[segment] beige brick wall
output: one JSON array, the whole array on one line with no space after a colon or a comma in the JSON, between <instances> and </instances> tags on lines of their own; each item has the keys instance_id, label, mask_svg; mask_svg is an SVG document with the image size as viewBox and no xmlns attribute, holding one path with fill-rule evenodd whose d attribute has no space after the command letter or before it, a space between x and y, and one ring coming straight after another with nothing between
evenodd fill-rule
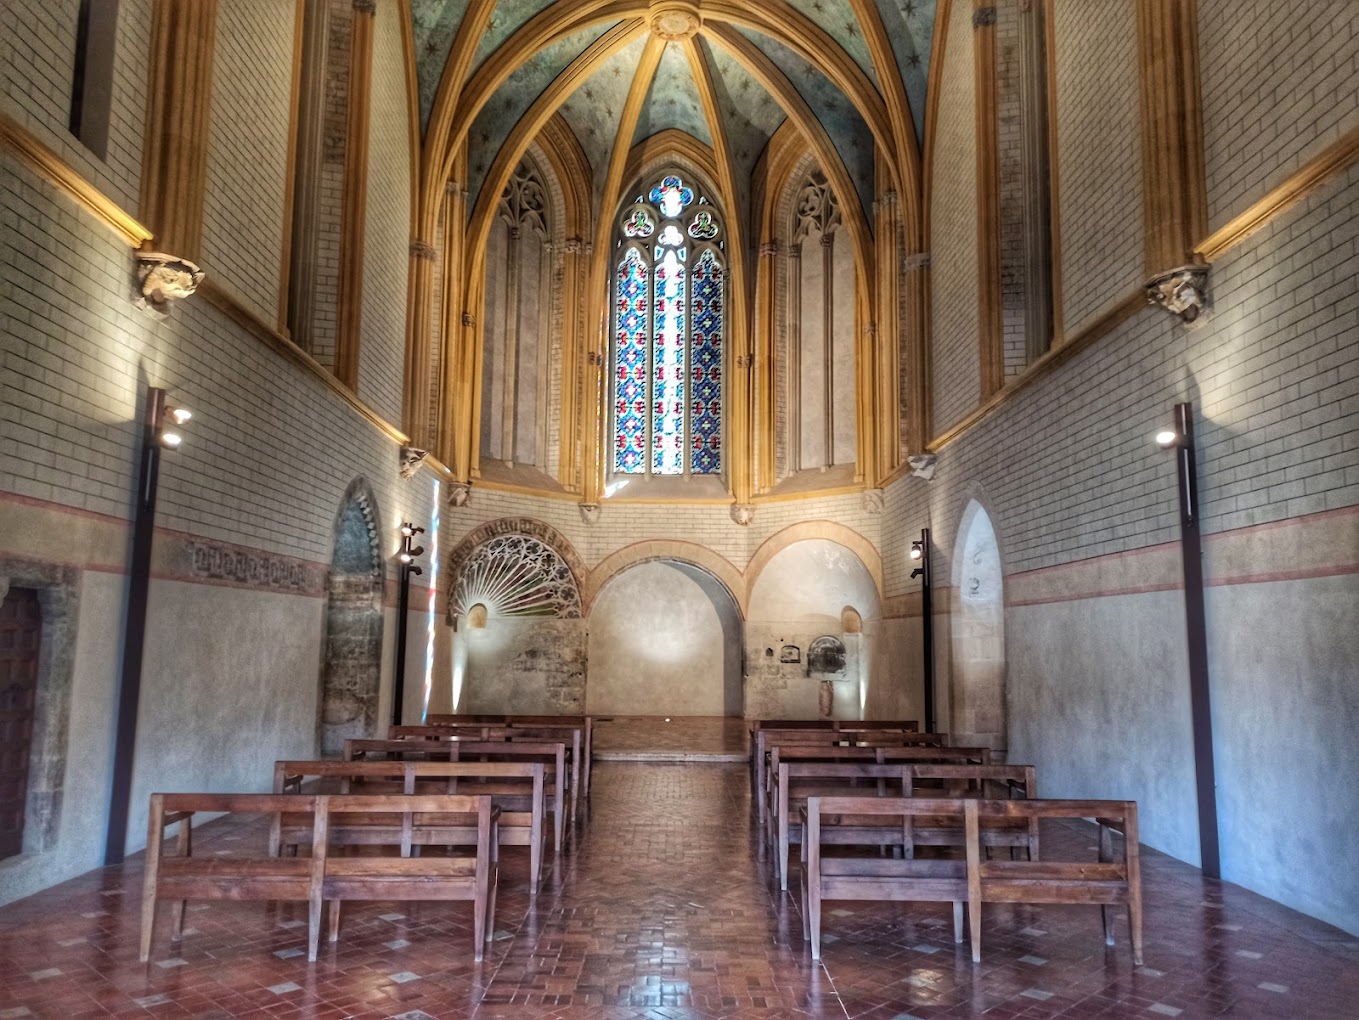
<instances>
[{"instance_id":1,"label":"beige brick wall","mask_svg":"<svg viewBox=\"0 0 1359 1020\"><path fill-rule=\"evenodd\" d=\"M980 400L977 237L975 103L972 12L970 3L954 3L940 77L931 199L932 378L934 394L932 434L939 434L971 411Z\"/></svg>"},{"instance_id":2,"label":"beige brick wall","mask_svg":"<svg viewBox=\"0 0 1359 1020\"><path fill-rule=\"evenodd\" d=\"M1198 11L1210 230L1216 229L1282 181L1310 157L1359 125L1359 90L1353 86L1359 75L1359 9L1352 0L1251 0L1199 0Z\"/></svg>"},{"instance_id":3,"label":"beige brick wall","mask_svg":"<svg viewBox=\"0 0 1359 1020\"><path fill-rule=\"evenodd\" d=\"M7 0L0 4L0 109L30 130L108 196L133 215L137 214L147 75L147 41L150 29L151 4L124 1L119 8L107 151L104 159L98 158L68 132L73 81L78 0Z\"/></svg>"},{"instance_id":4,"label":"beige brick wall","mask_svg":"<svg viewBox=\"0 0 1359 1020\"><path fill-rule=\"evenodd\" d=\"M209 141L207 149L201 266L267 323L277 320L287 181L295 10L274 0L235 0L217 7Z\"/></svg>"},{"instance_id":5,"label":"beige brick wall","mask_svg":"<svg viewBox=\"0 0 1359 1020\"><path fill-rule=\"evenodd\" d=\"M410 234L410 141L404 53L401 32L401 7L390 4L378 4L374 27L367 198L364 247L364 276L358 385L359 396L392 422L401 422Z\"/></svg>"},{"instance_id":6,"label":"beige brick wall","mask_svg":"<svg viewBox=\"0 0 1359 1020\"><path fill-rule=\"evenodd\" d=\"M1144 281L1144 248L1141 179L1142 172L1135 4L1084 0L1054 0L1053 12L1056 47L1056 98L1058 141L1055 172L1059 181L1064 328L1067 335L1076 332L1101 310Z\"/></svg>"}]
</instances>

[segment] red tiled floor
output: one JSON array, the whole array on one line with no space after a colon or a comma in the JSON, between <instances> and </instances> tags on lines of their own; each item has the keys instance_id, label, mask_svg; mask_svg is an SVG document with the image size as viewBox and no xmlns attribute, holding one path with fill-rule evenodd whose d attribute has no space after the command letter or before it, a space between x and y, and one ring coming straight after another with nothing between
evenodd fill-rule
<instances>
[{"instance_id":1,"label":"red tiled floor","mask_svg":"<svg viewBox=\"0 0 1359 1020\"><path fill-rule=\"evenodd\" d=\"M747 771L739 765L598 763L591 803L568 853L550 862L548 879L535 903L527 898L522 850L505 850L496 939L481 966L470 963L470 908L461 904L354 904L347 906L341 940L308 965L302 904L191 904L181 952L172 955L163 917L150 965L136 962L141 860L96 872L0 910L0 1020L29 1016L69 1019L106 1016L323 1018L354 1017L679 1019L724 1017L1009 1018L1126 1016L1341 1017L1359 1016L1359 941L1151 851L1145 852L1146 966L1134 971L1126 941L1106 950L1096 908L987 908L982 965L953 943L946 905L828 904L822 963L810 961L794 897L778 894L750 821ZM227 851L262 832L218 823L203 829L197 842ZM1045 833L1044 839L1085 843L1090 834L1074 827Z\"/></svg>"}]
</instances>

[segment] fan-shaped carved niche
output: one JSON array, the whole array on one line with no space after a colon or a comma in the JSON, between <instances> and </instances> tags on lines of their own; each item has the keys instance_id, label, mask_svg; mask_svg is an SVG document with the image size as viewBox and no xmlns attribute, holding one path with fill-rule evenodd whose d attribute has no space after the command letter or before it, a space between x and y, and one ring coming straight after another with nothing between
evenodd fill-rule
<instances>
[{"instance_id":1,"label":"fan-shaped carved niche","mask_svg":"<svg viewBox=\"0 0 1359 1020\"><path fill-rule=\"evenodd\" d=\"M837 638L832 636L822 636L813 640L808 649L807 657L808 675L843 673L846 665L846 652L844 644Z\"/></svg>"},{"instance_id":2,"label":"fan-shaped carved niche","mask_svg":"<svg viewBox=\"0 0 1359 1020\"><path fill-rule=\"evenodd\" d=\"M491 538L473 550L456 577L450 597L450 614L453 618L474 616L483 627L490 617L537 617L580 618L581 602L574 575L558 551L529 535L511 534Z\"/></svg>"}]
</instances>

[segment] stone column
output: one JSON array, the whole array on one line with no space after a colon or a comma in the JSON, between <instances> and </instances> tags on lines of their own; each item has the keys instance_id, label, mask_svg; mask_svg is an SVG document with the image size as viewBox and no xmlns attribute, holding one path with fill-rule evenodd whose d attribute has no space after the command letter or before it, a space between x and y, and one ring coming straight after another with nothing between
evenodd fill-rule
<instances>
[{"instance_id":1,"label":"stone column","mask_svg":"<svg viewBox=\"0 0 1359 1020\"><path fill-rule=\"evenodd\" d=\"M1001 303L1000 241L1000 179L995 44L996 10L994 4L975 0L973 13L976 137L976 163L978 206L978 284L981 399L985 400L1001 388L1004 382L1004 360Z\"/></svg>"},{"instance_id":2,"label":"stone column","mask_svg":"<svg viewBox=\"0 0 1359 1020\"><path fill-rule=\"evenodd\" d=\"M340 253L341 260L337 317L337 343L335 375L353 390L357 388L358 377L363 275L364 235L366 212L368 152L372 69L373 29L377 0L353 0L353 18L351 33L350 66Z\"/></svg>"}]
</instances>

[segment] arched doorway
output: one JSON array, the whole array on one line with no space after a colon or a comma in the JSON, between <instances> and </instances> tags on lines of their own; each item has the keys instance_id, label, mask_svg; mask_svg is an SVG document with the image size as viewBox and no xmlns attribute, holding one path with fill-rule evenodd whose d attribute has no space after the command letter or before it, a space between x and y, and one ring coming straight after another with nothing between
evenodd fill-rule
<instances>
[{"instance_id":1,"label":"arched doorway","mask_svg":"<svg viewBox=\"0 0 1359 1020\"><path fill-rule=\"evenodd\" d=\"M380 685L383 622L383 594L384 574L376 500L366 481L356 478L347 491L336 522L325 625L326 629L318 730L319 743L322 754L340 754L345 739L369 736L376 731Z\"/></svg>"},{"instance_id":2,"label":"arched doorway","mask_svg":"<svg viewBox=\"0 0 1359 1020\"><path fill-rule=\"evenodd\" d=\"M587 712L596 714L691 716L742 716L742 620L736 601L724 585L706 570L682 561L658 558L628 567L604 584L590 610L588 640Z\"/></svg>"},{"instance_id":3,"label":"arched doorway","mask_svg":"<svg viewBox=\"0 0 1359 1020\"><path fill-rule=\"evenodd\" d=\"M998 751L1006 750L1005 671L1003 575L996 534L990 518L980 503L972 499L963 512L953 559L953 581L958 595L952 630L952 666L950 686L950 728L955 744L989 746Z\"/></svg>"}]
</instances>

